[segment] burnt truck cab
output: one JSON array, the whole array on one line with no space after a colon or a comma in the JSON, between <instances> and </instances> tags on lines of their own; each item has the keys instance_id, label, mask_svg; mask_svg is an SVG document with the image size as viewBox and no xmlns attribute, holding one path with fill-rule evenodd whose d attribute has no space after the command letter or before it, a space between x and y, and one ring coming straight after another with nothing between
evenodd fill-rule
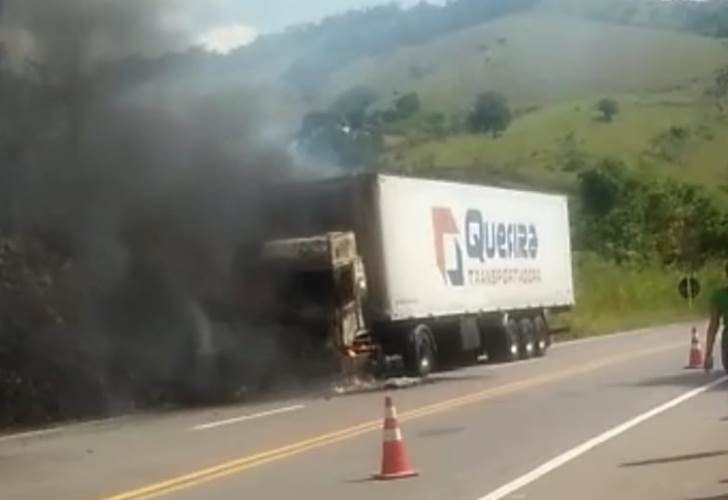
<instances>
[{"instance_id":1,"label":"burnt truck cab","mask_svg":"<svg viewBox=\"0 0 728 500\"><path fill-rule=\"evenodd\" d=\"M272 240L264 243L261 252L262 265L274 287L277 306L274 311L275 321L296 335L304 336L318 354L331 355L345 372L355 373L374 361L377 349L371 340L370 332L365 322L363 308L367 293L367 284L363 262L357 250L356 236L351 232L331 232L310 237Z\"/></svg>"}]
</instances>

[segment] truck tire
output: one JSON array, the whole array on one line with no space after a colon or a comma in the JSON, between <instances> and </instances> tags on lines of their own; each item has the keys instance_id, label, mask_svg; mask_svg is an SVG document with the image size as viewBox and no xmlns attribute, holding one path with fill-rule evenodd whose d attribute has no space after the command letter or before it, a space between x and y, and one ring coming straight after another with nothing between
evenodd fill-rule
<instances>
[{"instance_id":1,"label":"truck tire","mask_svg":"<svg viewBox=\"0 0 728 500\"><path fill-rule=\"evenodd\" d=\"M492 332L491 341L487 344L489 345L488 352L489 359L496 362L509 363L517 360L519 352L518 343L518 326L515 320L509 320L505 325Z\"/></svg>"},{"instance_id":2,"label":"truck tire","mask_svg":"<svg viewBox=\"0 0 728 500\"><path fill-rule=\"evenodd\" d=\"M539 315L533 320L534 328L535 351L534 352L536 357L543 357L550 346L550 333L547 324L543 317Z\"/></svg>"},{"instance_id":3,"label":"truck tire","mask_svg":"<svg viewBox=\"0 0 728 500\"><path fill-rule=\"evenodd\" d=\"M435 347L432 333L426 325L417 325L408 336L404 360L406 372L410 376L424 378L430 375L434 368L435 360Z\"/></svg>"},{"instance_id":4,"label":"truck tire","mask_svg":"<svg viewBox=\"0 0 728 500\"><path fill-rule=\"evenodd\" d=\"M535 330L533 321L527 317L518 321L519 347L519 354L521 359L525 360L533 358L535 354L535 347L536 343L535 338Z\"/></svg>"}]
</instances>

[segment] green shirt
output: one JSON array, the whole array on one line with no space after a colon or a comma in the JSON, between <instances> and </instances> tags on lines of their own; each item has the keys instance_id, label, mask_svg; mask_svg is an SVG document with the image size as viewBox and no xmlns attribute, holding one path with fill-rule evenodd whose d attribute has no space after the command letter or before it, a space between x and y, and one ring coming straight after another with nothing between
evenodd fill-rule
<instances>
[{"instance_id":1,"label":"green shirt","mask_svg":"<svg viewBox=\"0 0 728 500\"><path fill-rule=\"evenodd\" d=\"M711 298L711 305L717 309L723 321L723 325L728 325L728 288L721 288L714 292Z\"/></svg>"}]
</instances>

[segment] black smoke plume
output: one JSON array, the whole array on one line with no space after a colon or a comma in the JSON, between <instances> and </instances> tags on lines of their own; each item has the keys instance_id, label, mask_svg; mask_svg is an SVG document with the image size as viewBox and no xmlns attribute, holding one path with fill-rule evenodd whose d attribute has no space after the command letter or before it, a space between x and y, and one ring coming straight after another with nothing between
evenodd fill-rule
<instances>
[{"instance_id":1,"label":"black smoke plume","mask_svg":"<svg viewBox=\"0 0 728 500\"><path fill-rule=\"evenodd\" d=\"M162 29L165 2L141 0L7 0L0 3L0 303L0 424L103 413L131 407L181 400L195 391L201 373L221 372L220 366L196 366L193 353L204 353L210 321L205 303L226 303L236 287L231 271L236 255L257 240L264 226L259 207L267 186L288 172L288 157L259 136L266 127L254 95L242 101L223 96L168 92L161 78L149 81L127 74L134 67L130 60L183 45L186 33ZM253 329L233 323L227 324L231 365L253 370L271 361L276 347Z\"/></svg>"}]
</instances>

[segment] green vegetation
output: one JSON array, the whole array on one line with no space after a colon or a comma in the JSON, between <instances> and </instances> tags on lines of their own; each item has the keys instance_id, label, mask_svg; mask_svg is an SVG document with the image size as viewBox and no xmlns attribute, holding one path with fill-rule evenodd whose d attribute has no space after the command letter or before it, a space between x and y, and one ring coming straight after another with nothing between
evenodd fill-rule
<instances>
[{"instance_id":1,"label":"green vegetation","mask_svg":"<svg viewBox=\"0 0 728 500\"><path fill-rule=\"evenodd\" d=\"M692 319L707 315L707 295L711 289L724 283L722 267L718 262L708 264L696 275L701 282L705 291L696 300L693 309L677 294L677 285L683 274L675 268L665 268L663 264L651 262L640 265L617 265L591 253L577 253L575 257L575 275L577 307L566 319L570 327L567 337L581 337Z\"/></svg>"},{"instance_id":2,"label":"green vegetation","mask_svg":"<svg viewBox=\"0 0 728 500\"><path fill-rule=\"evenodd\" d=\"M574 331L578 336L689 318L706 313L705 295L725 282L721 262L728 254L728 214L718 209L702 188L668 181L643 182L618 161L608 160L579 173L578 194L575 198L574 244L578 251L575 261L577 305L571 319ZM703 282L705 292L692 309L677 293L677 285L681 277L694 272Z\"/></svg>"},{"instance_id":3,"label":"green vegetation","mask_svg":"<svg viewBox=\"0 0 728 500\"><path fill-rule=\"evenodd\" d=\"M728 257L728 213L719 210L703 189L688 184L656 181L646 182L633 174L621 163L613 160L606 160L595 167L586 169L579 174L577 205L577 217L574 223L574 235L578 247L596 252L617 263L642 262L652 259L664 265L673 265L686 270L696 269L712 258Z\"/></svg>"},{"instance_id":4,"label":"green vegetation","mask_svg":"<svg viewBox=\"0 0 728 500\"><path fill-rule=\"evenodd\" d=\"M381 96L375 106L387 106L388 96L396 92L418 92L422 111L404 121L391 114L384 131L387 146L382 163L399 172L457 178L571 192L582 165L608 157L621 160L645 177L666 178L706 185L714 196L724 199L728 176L723 145L728 138L728 121L716 106L716 70L728 62L728 48L721 40L678 31L664 31L643 26L607 24L537 9L457 31L419 45L404 47L384 58L357 59L333 72L322 94L334 94L356 82L364 82ZM477 96L488 90L504 94L512 110L513 122L496 140L468 130L468 118ZM618 118L610 125L599 121L595 106L606 94L618 104ZM439 116L436 126L429 126L428 115ZM411 76L412 67L418 68L416 79Z\"/></svg>"},{"instance_id":5,"label":"green vegetation","mask_svg":"<svg viewBox=\"0 0 728 500\"><path fill-rule=\"evenodd\" d=\"M317 162L351 168L355 168L372 163L383 151L383 139L381 131L377 128L378 120L368 113L370 107L376 99L376 94L366 86L357 86L348 90L338 97L327 111L313 111L304 116L297 138L298 149L304 155ZM414 114L419 108L419 97L413 93L398 99L393 119Z\"/></svg>"},{"instance_id":6,"label":"green vegetation","mask_svg":"<svg viewBox=\"0 0 728 500\"><path fill-rule=\"evenodd\" d=\"M715 73L714 87L706 91L706 93L714 98L718 109L720 112L724 112L724 101L728 96L728 66L717 69Z\"/></svg>"},{"instance_id":7,"label":"green vegetation","mask_svg":"<svg viewBox=\"0 0 728 500\"><path fill-rule=\"evenodd\" d=\"M512 120L512 113L506 98L502 94L495 92L486 92L479 95L477 99L473 110L468 118L469 129L474 132L491 133L494 138L507 129Z\"/></svg>"},{"instance_id":8,"label":"green vegetation","mask_svg":"<svg viewBox=\"0 0 728 500\"><path fill-rule=\"evenodd\" d=\"M419 112L421 108L421 102L419 96L416 92L410 92L398 98L395 103L395 109L397 117L401 119L407 119Z\"/></svg>"},{"instance_id":9,"label":"green vegetation","mask_svg":"<svg viewBox=\"0 0 728 500\"><path fill-rule=\"evenodd\" d=\"M413 171L424 168L440 169L498 167L513 174L515 179L532 186L543 186L549 189L572 190L580 164L585 160L596 160L607 157L620 159L644 176L674 179L708 186L717 197L721 194L716 188L728 183L724 146L728 138L728 120L716 112L710 102L690 101L689 94L672 93L647 96L624 95L619 98L621 110L618 121L608 126L594 119L593 100L578 100L537 107L519 115L504 134L495 141L479 134L453 133L444 138L421 138L388 150L389 164L400 171Z\"/></svg>"},{"instance_id":10,"label":"green vegetation","mask_svg":"<svg viewBox=\"0 0 728 500\"><path fill-rule=\"evenodd\" d=\"M339 96L330 107L329 112L350 126L356 128L360 128L363 126L367 110L377 99L377 95L374 90L366 86L360 85L350 88Z\"/></svg>"},{"instance_id":11,"label":"green vegetation","mask_svg":"<svg viewBox=\"0 0 728 500\"><path fill-rule=\"evenodd\" d=\"M614 118L619 112L619 103L615 99L611 98L602 98L597 104L596 108L601 114L601 119L606 122L611 122Z\"/></svg>"}]
</instances>

